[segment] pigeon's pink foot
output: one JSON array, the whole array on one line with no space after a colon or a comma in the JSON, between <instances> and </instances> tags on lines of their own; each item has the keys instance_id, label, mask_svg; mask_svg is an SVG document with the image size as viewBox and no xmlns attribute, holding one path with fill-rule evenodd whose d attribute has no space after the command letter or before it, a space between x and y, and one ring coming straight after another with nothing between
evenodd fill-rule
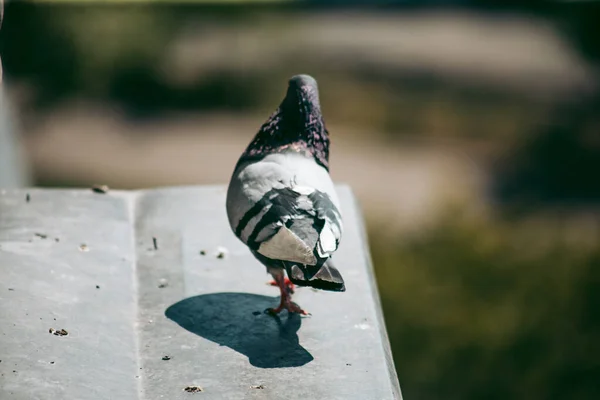
<instances>
[{"instance_id":1,"label":"pigeon's pink foot","mask_svg":"<svg viewBox=\"0 0 600 400\"><path fill-rule=\"evenodd\" d=\"M276 308L271 308L267 309L268 314L276 315L280 313L283 309L285 309L290 313L297 313L303 315L309 315L311 314L307 312L298 306L297 304L293 302L289 299L285 300L287 301L282 301L278 307Z\"/></svg>"},{"instance_id":2,"label":"pigeon's pink foot","mask_svg":"<svg viewBox=\"0 0 600 400\"><path fill-rule=\"evenodd\" d=\"M289 293L293 294L295 291L295 285L288 279L290 278L285 277L284 280L284 284L287 288L289 292ZM272 280L268 282L269 285L274 286L278 286L278 283L274 280Z\"/></svg>"},{"instance_id":3,"label":"pigeon's pink foot","mask_svg":"<svg viewBox=\"0 0 600 400\"><path fill-rule=\"evenodd\" d=\"M291 313L297 313L303 315L309 315L311 314L307 312L301 308L295 303L290 300L287 305L286 309Z\"/></svg>"},{"instance_id":4,"label":"pigeon's pink foot","mask_svg":"<svg viewBox=\"0 0 600 400\"><path fill-rule=\"evenodd\" d=\"M281 294L279 307L275 308L270 308L265 311L273 315L277 315L284 309L291 313L298 313L302 315L310 315L296 304L291 301L290 287L285 283L289 282L290 285L294 285L292 283L282 277L276 277L276 284L280 289Z\"/></svg>"}]
</instances>

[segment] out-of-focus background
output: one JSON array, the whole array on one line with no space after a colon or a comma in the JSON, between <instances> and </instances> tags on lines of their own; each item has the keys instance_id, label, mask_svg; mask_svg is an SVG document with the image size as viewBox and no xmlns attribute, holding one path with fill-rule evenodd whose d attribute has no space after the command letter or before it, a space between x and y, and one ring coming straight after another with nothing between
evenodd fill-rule
<instances>
[{"instance_id":1,"label":"out-of-focus background","mask_svg":"<svg viewBox=\"0 0 600 400\"><path fill-rule=\"evenodd\" d=\"M11 2L6 4L0 42L4 74L4 104L10 111L10 139L21 145L24 163L19 183L52 187L87 186L97 183L127 189L167 185L227 183L238 156L284 95L289 76L308 72L319 81L325 118L332 137L331 171L335 180L350 184L363 207L390 339L404 396L409 399L600 399L600 6L594 1L533 1L492 3L480 1L390 1L378 6L358 1L342 8L337 1L261 2L139 2ZM4 142L4 160L17 157Z\"/></svg>"}]
</instances>

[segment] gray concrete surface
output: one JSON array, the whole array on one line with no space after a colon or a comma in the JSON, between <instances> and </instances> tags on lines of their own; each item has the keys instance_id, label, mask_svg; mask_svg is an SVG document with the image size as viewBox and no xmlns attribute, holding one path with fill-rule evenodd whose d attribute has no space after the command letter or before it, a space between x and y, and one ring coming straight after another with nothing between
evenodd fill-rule
<instances>
[{"instance_id":1,"label":"gray concrete surface","mask_svg":"<svg viewBox=\"0 0 600 400\"><path fill-rule=\"evenodd\" d=\"M224 208L225 188L221 185L100 194L87 190L55 190L29 189L0 191L0 399L181 399L186 398L233 399L401 399L400 392L384 326L361 218L349 187L339 186L346 226L345 236L335 260L347 281L346 293L321 292L299 287L294 300L313 315L307 318L285 314L273 319L261 311L278 303L278 290L266 284L270 276L228 229ZM200 386L203 391L195 394L184 391L187 386ZM59 337L48 329L65 329L69 335ZM227 249L224 258L216 257L221 248Z\"/></svg>"}]
</instances>

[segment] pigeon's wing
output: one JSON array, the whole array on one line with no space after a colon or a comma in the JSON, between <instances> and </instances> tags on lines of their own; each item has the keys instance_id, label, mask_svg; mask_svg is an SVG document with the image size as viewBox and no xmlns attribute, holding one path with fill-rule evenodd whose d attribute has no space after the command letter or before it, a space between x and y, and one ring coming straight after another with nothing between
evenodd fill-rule
<instances>
[{"instance_id":1,"label":"pigeon's wing","mask_svg":"<svg viewBox=\"0 0 600 400\"><path fill-rule=\"evenodd\" d=\"M329 258L338 247L342 233L341 215L327 194L312 188L296 186L274 189L266 193L243 217L236 230L236 235L250 247L254 255L265 265L281 265L287 270L289 279L294 283L301 286L309 286L324 290L345 291L344 280Z\"/></svg>"},{"instance_id":2,"label":"pigeon's wing","mask_svg":"<svg viewBox=\"0 0 600 400\"><path fill-rule=\"evenodd\" d=\"M316 189L304 186L291 186L271 189L245 213L235 228L235 234L255 252L262 256L272 260L292 262L308 266L322 266L331 255L338 248L342 233L342 225L340 212L327 194Z\"/></svg>"}]
</instances>

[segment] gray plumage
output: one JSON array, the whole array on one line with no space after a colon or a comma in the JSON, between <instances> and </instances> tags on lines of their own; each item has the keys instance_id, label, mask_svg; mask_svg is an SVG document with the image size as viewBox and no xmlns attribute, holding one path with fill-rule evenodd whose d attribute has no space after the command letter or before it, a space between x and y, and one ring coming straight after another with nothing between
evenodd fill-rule
<instances>
[{"instance_id":1,"label":"gray plumage","mask_svg":"<svg viewBox=\"0 0 600 400\"><path fill-rule=\"evenodd\" d=\"M345 291L344 282L341 275L331 262L331 257L338 247L342 236L343 228L339 202L328 168L329 138L321 113L316 80L306 75L299 75L290 79L287 94L280 106L263 125L237 163L228 188L226 205L230 226L236 235L266 267L276 280L282 278L284 268L293 283L326 290Z\"/></svg>"}]
</instances>

